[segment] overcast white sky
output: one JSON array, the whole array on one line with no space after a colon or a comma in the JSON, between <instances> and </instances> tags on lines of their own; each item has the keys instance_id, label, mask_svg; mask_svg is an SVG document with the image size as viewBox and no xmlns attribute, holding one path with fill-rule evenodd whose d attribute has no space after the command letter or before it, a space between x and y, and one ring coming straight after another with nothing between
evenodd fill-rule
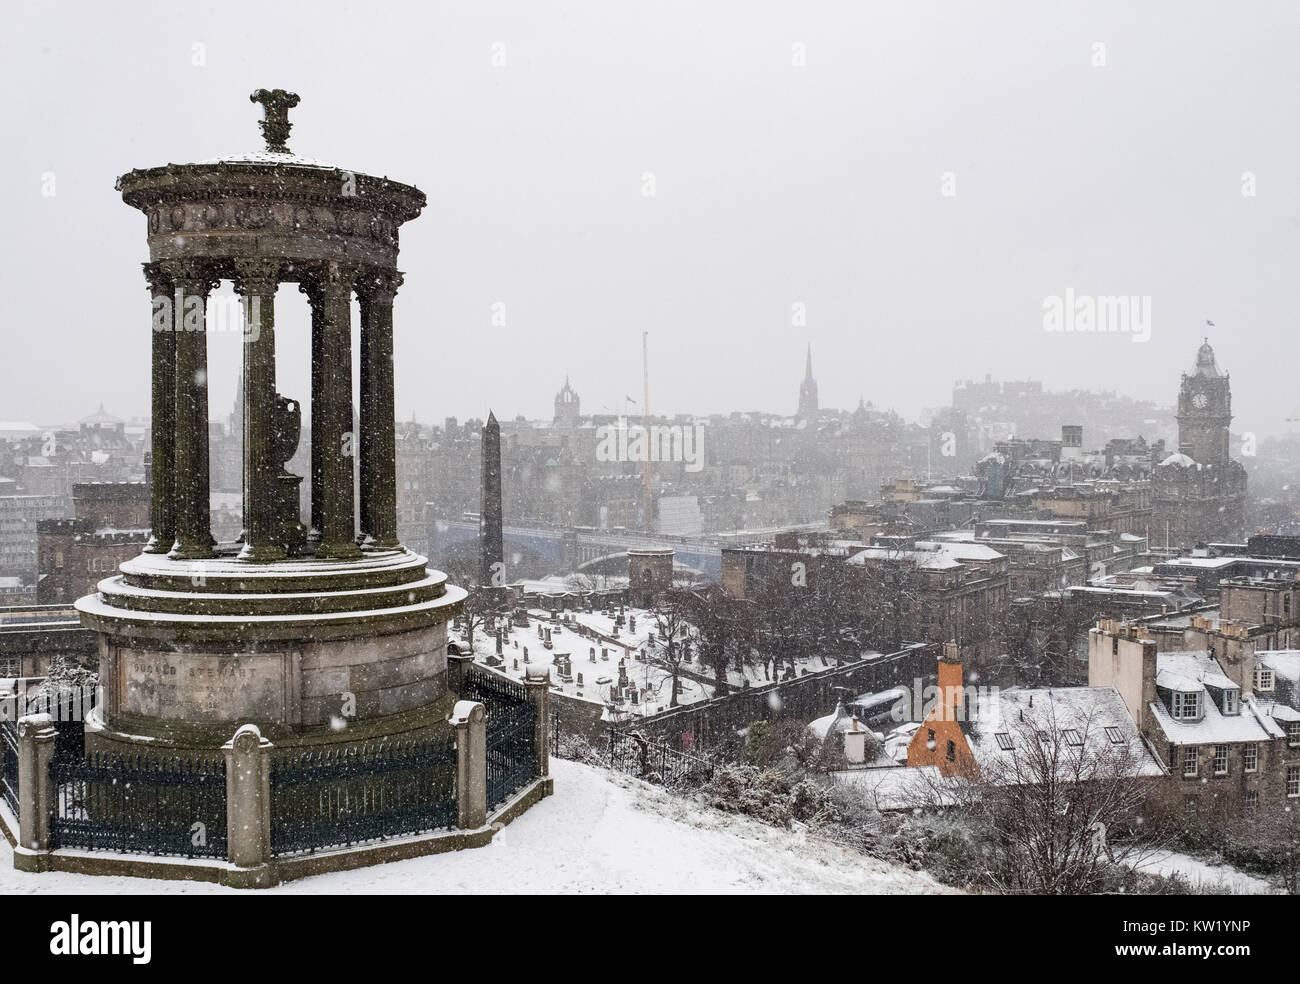
<instances>
[{"instance_id":1,"label":"overcast white sky","mask_svg":"<svg viewBox=\"0 0 1300 984\"><path fill-rule=\"evenodd\" d=\"M1108 388L1169 403L1206 329L1233 381L1236 429L1276 434L1300 409L1295 389L1297 245L1300 240L1300 6L1294 3L682 2L248 3L207 3L8 3L1 41L6 123L0 177L9 192L0 263L6 306L0 362L0 418L56 423L105 406L122 416L148 413L149 303L139 264L147 258L144 219L113 192L114 178L128 169L261 148L253 88L285 87L301 94L290 144L295 152L416 184L430 197L425 214L403 230L401 265L408 279L396 302L398 416L546 415L567 371L587 411L618 410L641 390L641 331L650 331L652 411L794 410L805 344L811 341L823 406L853 407L860 396L908 415L947 401L956 378L1041 378L1049 388ZM1151 296L1151 340L1044 332L1043 299L1066 292ZM296 291L281 292L280 391L307 401L307 303ZM212 415L228 412L238 369L238 335L212 338ZM791 325L794 303L806 304L807 326ZM954 175L956 196L941 195L942 174ZM1246 171L1258 181L1254 198L1241 194ZM506 327L490 325L496 303L505 305ZM45 173L55 174L56 195L41 195ZM645 171L655 175L655 197L642 195ZM1093 67L1096 41L1105 44L1105 67Z\"/></svg>"}]
</instances>

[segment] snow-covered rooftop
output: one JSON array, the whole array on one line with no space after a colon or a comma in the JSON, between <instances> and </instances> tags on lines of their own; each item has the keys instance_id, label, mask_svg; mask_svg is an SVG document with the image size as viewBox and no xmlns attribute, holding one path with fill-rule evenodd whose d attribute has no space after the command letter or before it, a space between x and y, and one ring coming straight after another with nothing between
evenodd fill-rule
<instances>
[{"instance_id":1,"label":"snow-covered rooftop","mask_svg":"<svg viewBox=\"0 0 1300 984\"><path fill-rule=\"evenodd\" d=\"M1077 741L1092 754L1107 755L1114 749L1134 756L1134 775L1161 775L1164 771L1146 747L1120 695L1114 688L1085 686L1044 689L1006 688L980 703L974 720L964 725L963 730L977 763L983 767L1008 761L1018 743L1026 740L1031 731L1063 738L1068 746Z\"/></svg>"},{"instance_id":2,"label":"snow-covered rooftop","mask_svg":"<svg viewBox=\"0 0 1300 984\"><path fill-rule=\"evenodd\" d=\"M1247 696L1239 701L1240 713L1224 714L1211 694L1204 691L1205 685L1221 689L1236 688L1236 684L1223 671L1217 660L1206 651L1183 651L1157 654L1157 687L1184 692L1202 692L1200 703L1202 715L1199 719L1174 718L1163 700L1151 701L1149 708L1167 741L1178 745L1262 741L1284 733L1284 729L1261 713L1257 704Z\"/></svg>"}]
</instances>

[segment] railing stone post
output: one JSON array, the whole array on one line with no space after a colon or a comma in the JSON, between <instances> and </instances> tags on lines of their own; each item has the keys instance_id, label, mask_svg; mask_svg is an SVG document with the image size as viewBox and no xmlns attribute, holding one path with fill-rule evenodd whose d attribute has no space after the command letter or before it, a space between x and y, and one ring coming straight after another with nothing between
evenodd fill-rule
<instances>
[{"instance_id":1,"label":"railing stone post","mask_svg":"<svg viewBox=\"0 0 1300 984\"><path fill-rule=\"evenodd\" d=\"M0 724L11 721L15 722L15 729L18 716L17 711L17 700L10 685L13 681L0 681ZM4 779L4 766L5 756L0 754L0 782ZM16 782L18 777L14 776L11 781Z\"/></svg>"},{"instance_id":2,"label":"railing stone post","mask_svg":"<svg viewBox=\"0 0 1300 984\"><path fill-rule=\"evenodd\" d=\"M536 710L534 729L535 763L535 778L545 778L549 776L549 698L550 682L549 678L550 664L537 666L529 666L525 677L524 684L527 697L533 704Z\"/></svg>"},{"instance_id":3,"label":"railing stone post","mask_svg":"<svg viewBox=\"0 0 1300 984\"><path fill-rule=\"evenodd\" d=\"M462 694L468 672L474 661L473 655L465 655L447 654L447 686L449 692L460 698Z\"/></svg>"},{"instance_id":4,"label":"railing stone post","mask_svg":"<svg viewBox=\"0 0 1300 984\"><path fill-rule=\"evenodd\" d=\"M487 768L486 711L482 703L465 700L456 702L450 722L456 729L457 753L457 799L458 827L463 830L474 830L485 826L487 821Z\"/></svg>"},{"instance_id":5,"label":"railing stone post","mask_svg":"<svg viewBox=\"0 0 1300 984\"><path fill-rule=\"evenodd\" d=\"M238 728L229 742L221 747L226 766L227 853L228 861L238 870L229 874L225 883L238 887L264 887L275 882L271 867L270 774L270 742L262 737L259 729L253 724L245 724Z\"/></svg>"},{"instance_id":6,"label":"railing stone post","mask_svg":"<svg viewBox=\"0 0 1300 984\"><path fill-rule=\"evenodd\" d=\"M54 806L54 794L50 771L57 733L52 716L46 713L21 716L17 722L18 744L19 813L19 846L24 850L15 853L15 866L25 870L44 870L46 866L40 855L50 851L51 822Z\"/></svg>"}]
</instances>

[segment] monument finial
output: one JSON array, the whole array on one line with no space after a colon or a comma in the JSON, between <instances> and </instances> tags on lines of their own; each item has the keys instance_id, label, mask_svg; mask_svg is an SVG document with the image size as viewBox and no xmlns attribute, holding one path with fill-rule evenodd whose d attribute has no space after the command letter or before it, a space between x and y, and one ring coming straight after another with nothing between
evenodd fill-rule
<instances>
[{"instance_id":1,"label":"monument finial","mask_svg":"<svg viewBox=\"0 0 1300 984\"><path fill-rule=\"evenodd\" d=\"M287 140L293 124L288 121L288 110L299 104L300 98L298 94L281 89L259 89L250 94L250 101L264 106L264 118L260 123L268 152L275 153L289 154Z\"/></svg>"}]
</instances>

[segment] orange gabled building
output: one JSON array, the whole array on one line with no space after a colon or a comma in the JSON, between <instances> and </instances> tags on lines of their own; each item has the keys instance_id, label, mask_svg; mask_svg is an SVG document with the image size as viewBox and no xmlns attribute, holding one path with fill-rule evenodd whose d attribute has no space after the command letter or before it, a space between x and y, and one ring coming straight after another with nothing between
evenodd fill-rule
<instances>
[{"instance_id":1,"label":"orange gabled building","mask_svg":"<svg viewBox=\"0 0 1300 984\"><path fill-rule=\"evenodd\" d=\"M907 767L936 766L944 777L959 774L972 775L977 771L975 758L960 725L967 711L964 699L962 666L955 641L944 644L944 652L938 663L938 700L908 745Z\"/></svg>"}]
</instances>

